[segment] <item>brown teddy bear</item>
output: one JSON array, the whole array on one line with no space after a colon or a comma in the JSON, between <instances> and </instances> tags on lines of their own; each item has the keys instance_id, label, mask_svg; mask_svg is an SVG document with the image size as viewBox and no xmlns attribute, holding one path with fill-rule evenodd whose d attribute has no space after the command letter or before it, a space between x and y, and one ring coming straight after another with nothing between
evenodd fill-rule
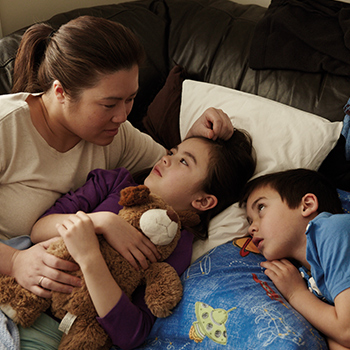
<instances>
[{"instance_id":1,"label":"brown teddy bear","mask_svg":"<svg viewBox=\"0 0 350 350\"><path fill-rule=\"evenodd\" d=\"M151 263L147 270L136 270L117 252L109 245L102 235L99 238L101 251L112 275L126 295L130 298L134 290L141 284L146 284L145 300L148 307L156 317L166 317L182 298L182 285L179 277L174 269L168 264L163 262L174 250L181 235L180 226L193 226L199 223L199 215L189 212L177 213L159 197L150 193L149 189L143 185L133 187L129 187L121 191L120 204L124 206L118 214L128 222L149 237L156 246L161 256L160 262ZM62 320L59 328L65 332L60 343L59 349L71 350L84 349L108 349L111 345L109 337L96 320L97 315L80 270L74 273L82 279L82 287L76 288L69 294L54 292L51 299L45 299L37 296L19 285L12 277L0 275L0 309L16 322L24 327L31 326L38 316L50 307L53 315ZM67 260L73 261L61 238L51 244L48 251L54 255Z\"/></svg>"}]
</instances>

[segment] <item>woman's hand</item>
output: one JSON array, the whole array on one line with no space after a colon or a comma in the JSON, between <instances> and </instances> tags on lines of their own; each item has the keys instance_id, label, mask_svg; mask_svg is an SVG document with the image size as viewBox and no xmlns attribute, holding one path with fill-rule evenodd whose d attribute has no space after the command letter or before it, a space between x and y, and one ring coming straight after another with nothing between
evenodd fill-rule
<instances>
[{"instance_id":1,"label":"woman's hand","mask_svg":"<svg viewBox=\"0 0 350 350\"><path fill-rule=\"evenodd\" d=\"M16 281L22 286L40 297L49 298L51 297L51 291L56 291L66 293L71 293L73 289L73 286L78 287L81 285L80 279L62 271L75 271L79 269L78 265L68 261L58 258L53 255L46 252L46 250L54 239L52 239L47 241L37 244L27 250L17 251L13 254L11 276L15 277Z\"/></svg>"},{"instance_id":2,"label":"woman's hand","mask_svg":"<svg viewBox=\"0 0 350 350\"><path fill-rule=\"evenodd\" d=\"M97 233L103 234L108 243L124 257L135 269L139 269L138 262L142 269L148 269L148 263L147 259L152 262L156 262L161 257L154 244L145 236L135 228L123 219L114 213L110 212L97 212L88 215L93 221Z\"/></svg>"},{"instance_id":3,"label":"woman's hand","mask_svg":"<svg viewBox=\"0 0 350 350\"><path fill-rule=\"evenodd\" d=\"M227 114L220 109L218 109L211 107L206 110L195 122L187 133L186 138L193 136L202 136L211 139L215 140L218 138L222 139L227 140L233 135L234 129L232 123Z\"/></svg>"}]
</instances>

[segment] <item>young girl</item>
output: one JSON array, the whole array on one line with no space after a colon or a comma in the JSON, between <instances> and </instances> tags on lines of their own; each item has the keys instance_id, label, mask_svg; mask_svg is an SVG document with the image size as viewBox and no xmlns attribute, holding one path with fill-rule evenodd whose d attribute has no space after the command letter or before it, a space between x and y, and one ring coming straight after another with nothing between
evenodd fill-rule
<instances>
[{"instance_id":1,"label":"young girl","mask_svg":"<svg viewBox=\"0 0 350 350\"><path fill-rule=\"evenodd\" d=\"M99 317L98 321L110 336L115 344L124 349L129 349L140 345L147 336L155 320L143 301L144 291L141 287L134 294L133 303L126 297L110 274L101 254L95 232L103 234L109 242L113 241L115 246L123 246L127 235L123 231L120 236L110 235L108 216L114 215L121 209L118 203L119 193L121 189L135 184L129 172L124 169L119 169L108 171L99 169L91 172L85 185L76 191L63 196L34 227L32 233L32 241L39 241L60 234L64 239L69 251L82 270L86 284ZM247 180L253 175L255 168L251 140L245 133L235 129L233 136L227 141L215 141L198 137L189 138L173 149L158 161L143 183L153 192L160 196L177 210L194 210L201 216L202 224L198 229L198 238L206 238L208 233L207 225L210 219L240 198L240 192ZM185 229L176 249L167 262L173 266L180 275L190 264L193 235ZM41 279L40 287L49 288L48 278ZM139 255L139 251L129 251L131 257ZM22 345L25 334L28 330L21 329ZM125 221L122 226L128 229Z\"/></svg>"}]
</instances>

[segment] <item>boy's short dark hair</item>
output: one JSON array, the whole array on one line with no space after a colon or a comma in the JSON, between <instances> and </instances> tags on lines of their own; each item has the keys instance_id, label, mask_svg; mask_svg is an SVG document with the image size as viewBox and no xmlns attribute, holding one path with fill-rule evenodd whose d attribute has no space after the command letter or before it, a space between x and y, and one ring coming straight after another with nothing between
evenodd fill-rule
<instances>
[{"instance_id":1,"label":"boy's short dark hair","mask_svg":"<svg viewBox=\"0 0 350 350\"><path fill-rule=\"evenodd\" d=\"M254 190L267 186L278 192L282 200L286 202L290 209L294 209L299 206L303 196L308 193L312 193L318 198L318 214L325 211L334 214L343 213L342 205L335 187L327 178L318 172L306 169L299 168L295 169L268 174L259 177L249 182L245 188L243 197L240 203L241 206L246 203L248 198Z\"/></svg>"}]
</instances>

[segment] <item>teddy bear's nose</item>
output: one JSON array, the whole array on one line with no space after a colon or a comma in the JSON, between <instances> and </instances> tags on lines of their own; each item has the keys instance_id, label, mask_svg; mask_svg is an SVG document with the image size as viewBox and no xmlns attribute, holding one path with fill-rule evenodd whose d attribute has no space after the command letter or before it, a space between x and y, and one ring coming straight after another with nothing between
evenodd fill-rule
<instances>
[{"instance_id":1,"label":"teddy bear's nose","mask_svg":"<svg viewBox=\"0 0 350 350\"><path fill-rule=\"evenodd\" d=\"M167 210L163 209L151 209L142 214L140 221L140 227L143 233L156 245L166 245L170 243L174 238L179 229L178 219L174 221L168 214ZM171 215L172 217L176 216L175 211Z\"/></svg>"}]
</instances>

